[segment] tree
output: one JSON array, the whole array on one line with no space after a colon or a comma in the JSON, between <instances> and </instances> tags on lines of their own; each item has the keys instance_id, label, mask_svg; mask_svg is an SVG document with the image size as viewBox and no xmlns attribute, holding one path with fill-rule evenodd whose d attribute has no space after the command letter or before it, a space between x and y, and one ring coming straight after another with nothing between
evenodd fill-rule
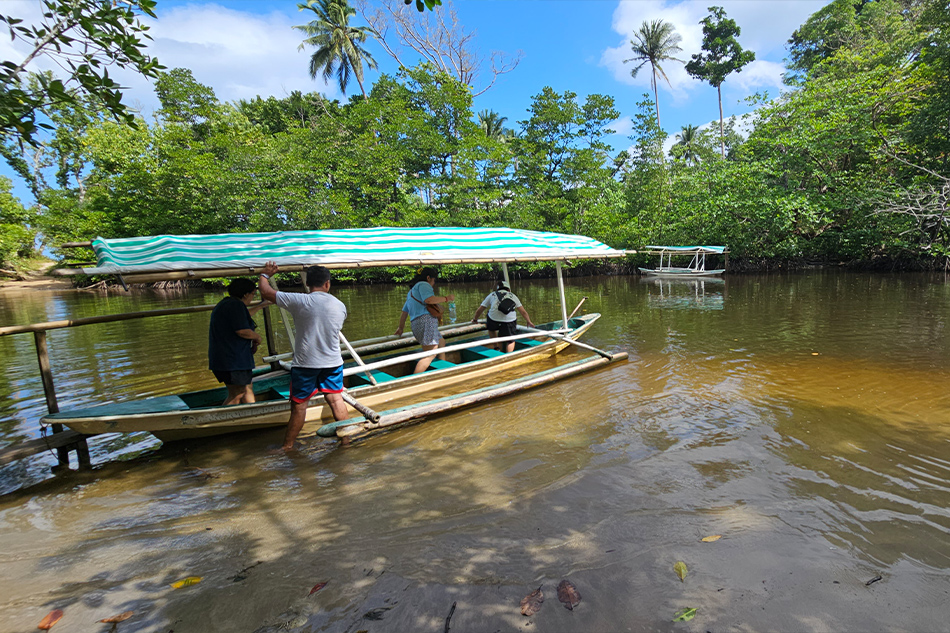
<instances>
[{"instance_id":1,"label":"tree","mask_svg":"<svg viewBox=\"0 0 950 633\"><path fill-rule=\"evenodd\" d=\"M351 74L356 78L365 100L366 96L363 80L364 74L363 70L364 62L369 69L376 69L377 65L371 54L362 45L370 37L378 37L376 31L369 27L350 27L349 20L357 12L344 0L310 0L305 4L297 5L300 10L308 9L319 17L305 25L293 27L309 36L299 46L300 51L309 45L317 48L310 58L309 70L311 77L315 79L320 72L326 81L335 73L341 90L345 95Z\"/></svg>"},{"instance_id":2,"label":"tree","mask_svg":"<svg viewBox=\"0 0 950 633\"><path fill-rule=\"evenodd\" d=\"M35 233L25 225L30 221L30 212L21 205L20 201L13 196L10 191L12 184L9 179L0 175L0 268L5 268L15 259L19 256L25 256L32 253Z\"/></svg>"},{"instance_id":3,"label":"tree","mask_svg":"<svg viewBox=\"0 0 950 633\"><path fill-rule=\"evenodd\" d=\"M25 25L21 19L0 14L0 22L7 24L11 41L27 42L30 50L21 62L5 61L0 65L0 135L17 137L30 144L38 127L51 128L38 115L42 109L53 104L66 105L77 103L87 95L118 120L134 125L135 119L122 102L121 88L108 74L108 67L128 68L152 79L163 67L145 51L148 27L139 21L139 15L144 14L154 18L155 0L126 0L122 2L104 2L100 0L42 0L43 18L39 25ZM65 79L46 74L35 75L39 83L32 85L25 80L29 64L39 57L48 57L66 72Z\"/></svg>"},{"instance_id":4,"label":"tree","mask_svg":"<svg viewBox=\"0 0 950 633\"><path fill-rule=\"evenodd\" d=\"M742 67L755 60L755 52L743 50L735 38L742 32L733 19L726 18L724 10L719 6L708 7L710 15L702 19L703 35L702 50L706 52L692 55L691 61L686 64L686 70L693 77L707 82L717 89L719 108L721 156L725 158L721 86L727 76L733 72L741 72Z\"/></svg>"},{"instance_id":5,"label":"tree","mask_svg":"<svg viewBox=\"0 0 950 633\"><path fill-rule=\"evenodd\" d=\"M670 82L660 63L669 60L683 62L672 55L682 50L678 45L682 38L679 34L675 33L673 25L662 20L655 20L649 23L644 21L638 31L634 33L630 43L634 56L623 63L634 62L640 63L631 70L631 76L636 77L640 69L649 64L651 68L651 87L653 88L656 107L657 125L661 124L658 105L657 78L658 73L671 86Z\"/></svg>"},{"instance_id":6,"label":"tree","mask_svg":"<svg viewBox=\"0 0 950 633\"><path fill-rule=\"evenodd\" d=\"M486 136L492 139L499 140L506 138L506 131L503 124L507 121L507 117L501 117L497 112L485 109L478 113L478 119L480 128L485 132Z\"/></svg>"},{"instance_id":7,"label":"tree","mask_svg":"<svg viewBox=\"0 0 950 633\"><path fill-rule=\"evenodd\" d=\"M678 155L682 157L690 165L699 161L699 148L702 142L704 134L697 126L689 124L681 128L681 132L676 135L674 144L671 150L671 154Z\"/></svg>"},{"instance_id":8,"label":"tree","mask_svg":"<svg viewBox=\"0 0 950 633\"><path fill-rule=\"evenodd\" d=\"M397 0L382 0L372 11L367 0L357 0L357 5L363 17L379 36L379 42L387 53L402 67L410 67L410 63L405 63L403 46L416 53L425 63L471 87L474 96L478 96L490 89L500 76L515 69L520 61L521 51L514 56L498 51L493 51L487 60L475 46L475 31L466 31L460 22L451 2L447 2L445 7L419 15L408 10ZM491 78L487 85L476 87L476 82L487 65ZM390 37L390 28L394 31L395 37Z\"/></svg>"}]
</instances>

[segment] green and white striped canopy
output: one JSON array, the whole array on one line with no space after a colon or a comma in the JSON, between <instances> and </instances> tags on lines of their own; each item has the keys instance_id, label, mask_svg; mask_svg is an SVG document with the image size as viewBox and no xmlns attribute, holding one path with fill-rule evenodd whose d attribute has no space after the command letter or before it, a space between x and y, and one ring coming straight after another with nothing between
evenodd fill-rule
<instances>
[{"instance_id":1,"label":"green and white striped canopy","mask_svg":"<svg viewBox=\"0 0 950 633\"><path fill-rule=\"evenodd\" d=\"M271 260L282 266L319 264L334 268L457 263L541 261L621 257L625 254L589 237L505 228L441 228L378 228L209 235L161 236L114 239L96 238L92 244L97 257L97 267L82 269L85 274L119 274L256 269Z\"/></svg>"}]
</instances>

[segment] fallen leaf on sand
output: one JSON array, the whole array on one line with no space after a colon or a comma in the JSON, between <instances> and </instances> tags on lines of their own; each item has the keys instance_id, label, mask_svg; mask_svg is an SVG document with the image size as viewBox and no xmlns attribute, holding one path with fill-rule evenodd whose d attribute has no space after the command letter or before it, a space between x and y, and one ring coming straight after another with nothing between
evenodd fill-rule
<instances>
[{"instance_id":1,"label":"fallen leaf on sand","mask_svg":"<svg viewBox=\"0 0 950 633\"><path fill-rule=\"evenodd\" d=\"M64 613L62 610L57 609L52 611L44 617L38 625L37 628L41 630L49 630L63 617Z\"/></svg>"},{"instance_id":2,"label":"fallen leaf on sand","mask_svg":"<svg viewBox=\"0 0 950 633\"><path fill-rule=\"evenodd\" d=\"M522 615L527 616L533 615L541 609L544 597L540 586L538 589L529 594L521 600L520 606Z\"/></svg>"},{"instance_id":3,"label":"fallen leaf on sand","mask_svg":"<svg viewBox=\"0 0 950 633\"><path fill-rule=\"evenodd\" d=\"M195 576L191 576L175 582L170 585L173 589L179 589L185 587L194 585L199 583L202 581L202 577Z\"/></svg>"},{"instance_id":4,"label":"fallen leaf on sand","mask_svg":"<svg viewBox=\"0 0 950 633\"><path fill-rule=\"evenodd\" d=\"M565 578L558 584L557 591L558 599L563 603L567 609L573 611L573 608L581 601L581 597L575 585Z\"/></svg>"},{"instance_id":5,"label":"fallen leaf on sand","mask_svg":"<svg viewBox=\"0 0 950 633\"><path fill-rule=\"evenodd\" d=\"M120 614L116 615L100 620L101 623L117 623L122 622L129 619L134 615L134 611L127 611Z\"/></svg>"},{"instance_id":6,"label":"fallen leaf on sand","mask_svg":"<svg viewBox=\"0 0 950 633\"><path fill-rule=\"evenodd\" d=\"M680 579L683 583L688 572L686 564L681 561L677 561L674 566L674 571Z\"/></svg>"},{"instance_id":7,"label":"fallen leaf on sand","mask_svg":"<svg viewBox=\"0 0 950 633\"><path fill-rule=\"evenodd\" d=\"M308 595L312 595L317 592L321 590L323 588L329 583L326 582L320 582L313 586Z\"/></svg>"},{"instance_id":8,"label":"fallen leaf on sand","mask_svg":"<svg viewBox=\"0 0 950 633\"><path fill-rule=\"evenodd\" d=\"M718 540L722 538L722 535L712 535L704 537L700 540L703 542L713 542Z\"/></svg>"},{"instance_id":9,"label":"fallen leaf on sand","mask_svg":"<svg viewBox=\"0 0 950 633\"><path fill-rule=\"evenodd\" d=\"M687 607L677 612L674 616L673 622L683 622L692 620L695 616L697 612L697 608L691 608Z\"/></svg>"}]
</instances>

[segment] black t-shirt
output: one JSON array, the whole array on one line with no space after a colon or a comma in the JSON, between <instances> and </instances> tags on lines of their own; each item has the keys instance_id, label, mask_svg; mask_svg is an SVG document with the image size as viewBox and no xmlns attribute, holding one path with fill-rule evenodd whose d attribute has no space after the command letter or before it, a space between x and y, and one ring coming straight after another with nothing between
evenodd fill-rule
<instances>
[{"instance_id":1,"label":"black t-shirt","mask_svg":"<svg viewBox=\"0 0 950 633\"><path fill-rule=\"evenodd\" d=\"M211 314L209 328L209 369L219 371L227 371L250 370L254 368L254 359L251 350L253 341L237 336L236 331L244 329L256 329L256 325L252 319L246 306L241 300L227 296L216 305Z\"/></svg>"}]
</instances>

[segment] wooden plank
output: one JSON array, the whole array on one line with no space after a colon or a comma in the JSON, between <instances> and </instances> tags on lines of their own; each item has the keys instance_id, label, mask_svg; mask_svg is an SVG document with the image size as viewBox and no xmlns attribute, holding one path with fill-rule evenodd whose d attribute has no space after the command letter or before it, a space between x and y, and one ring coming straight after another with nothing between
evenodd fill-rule
<instances>
[{"instance_id":1,"label":"wooden plank","mask_svg":"<svg viewBox=\"0 0 950 633\"><path fill-rule=\"evenodd\" d=\"M86 436L71 430L50 434L43 438L39 438L22 442L0 449L0 464L6 464L19 459L53 449L64 449L80 442L84 444Z\"/></svg>"}]
</instances>

